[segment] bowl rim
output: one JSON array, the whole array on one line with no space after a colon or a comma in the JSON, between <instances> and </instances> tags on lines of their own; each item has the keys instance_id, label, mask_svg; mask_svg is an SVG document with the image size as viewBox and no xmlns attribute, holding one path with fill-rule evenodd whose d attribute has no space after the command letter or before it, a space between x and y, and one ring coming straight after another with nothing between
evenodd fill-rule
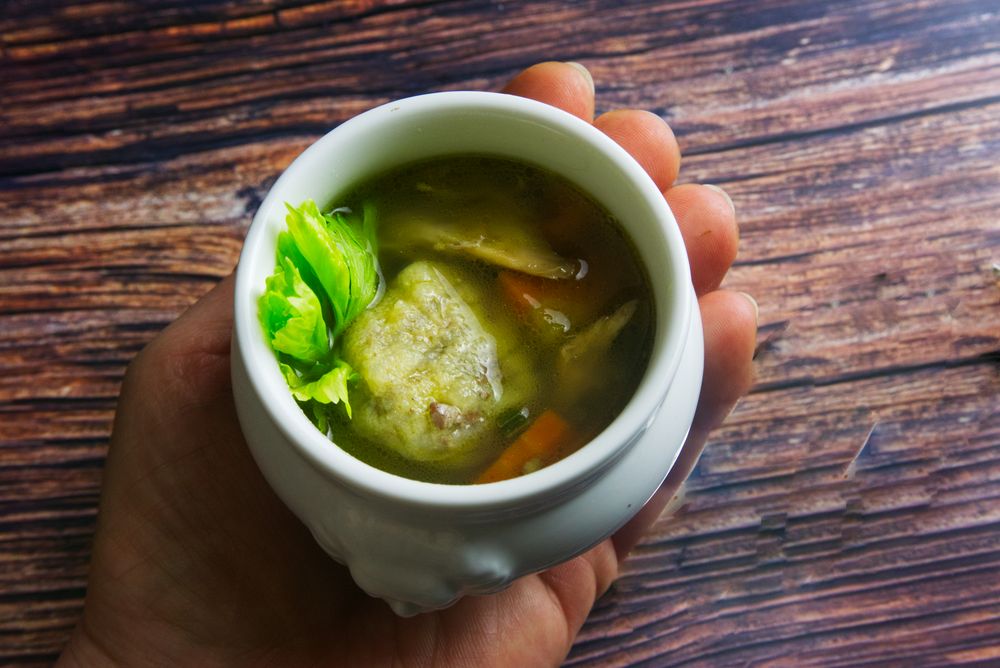
<instances>
[{"instance_id":1,"label":"bowl rim","mask_svg":"<svg viewBox=\"0 0 1000 668\"><path fill-rule=\"evenodd\" d=\"M267 416L297 452L328 478L370 498L414 508L480 511L526 507L585 482L606 468L645 432L661 405L680 364L694 304L687 254L677 223L661 192L638 162L620 146L588 122L547 104L506 94L474 91L452 91L420 95L389 102L360 114L340 124L304 150L282 173L260 205L247 232L237 268L234 298L234 353L240 356L253 391ZM652 285L656 312L671 304L668 331L661 331L659 314L654 335L653 350L640 384L622 412L596 437L565 459L525 476L488 484L454 485L418 481L383 471L352 457L315 428L292 398L263 334L257 315L257 300L266 277L251 275L249 259L268 245L268 216L287 184L326 155L336 152L337 144L351 134L375 132L382 123L403 122L407 115L440 112L483 113L484 123L491 114L510 115L554 129L594 148L630 181L655 217L656 231L662 234L670 260L668 285ZM643 263L649 264L644 250L634 243Z\"/></svg>"}]
</instances>

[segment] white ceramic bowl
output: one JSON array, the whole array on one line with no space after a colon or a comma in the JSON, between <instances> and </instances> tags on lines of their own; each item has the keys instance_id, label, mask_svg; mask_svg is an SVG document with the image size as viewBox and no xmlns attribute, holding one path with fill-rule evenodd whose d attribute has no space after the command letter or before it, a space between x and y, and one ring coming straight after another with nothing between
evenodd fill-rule
<instances>
[{"instance_id":1,"label":"white ceramic bowl","mask_svg":"<svg viewBox=\"0 0 1000 668\"><path fill-rule=\"evenodd\" d=\"M558 109L527 99L494 93L450 92L418 96L383 105L340 125L303 152L272 187L253 220L242 251L237 274L232 364L234 394L243 432L257 462L270 484L331 556L348 566L357 584L404 615L447 606L463 595L495 592L522 575L542 570L579 554L614 532L638 511L660 485L678 455L690 426L700 389L703 361L702 331L682 238L664 199L642 168L618 145L590 125ZM257 319L257 300L274 268L276 236L284 228L285 202L297 204L308 197L325 204L362 179L414 160L455 153L494 154L533 163L561 174L603 203L632 237L652 280L656 315L654 344L649 366L632 400L616 420L589 444L563 460L530 475L488 485L449 486L404 479L366 465L335 446L310 423L291 396Z\"/></svg>"}]
</instances>

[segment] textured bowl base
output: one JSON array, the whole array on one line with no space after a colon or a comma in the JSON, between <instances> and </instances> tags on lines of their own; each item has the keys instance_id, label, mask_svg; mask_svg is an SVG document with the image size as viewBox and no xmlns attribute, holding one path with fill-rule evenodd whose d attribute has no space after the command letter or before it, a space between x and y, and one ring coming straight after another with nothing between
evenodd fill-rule
<instances>
[{"instance_id":1,"label":"textured bowl base","mask_svg":"<svg viewBox=\"0 0 1000 668\"><path fill-rule=\"evenodd\" d=\"M253 454L268 481L293 512L309 527L320 546L332 557L349 568L356 583L370 595L384 599L398 615L409 616L446 607L465 596L493 593L510 585L516 578L548 568L578 555L602 541L633 517L660 486L679 454L691 424L698 399L703 367L703 337L700 319L695 310L680 367L663 404L649 426L617 461L584 487L530 514L518 516L516 510L500 518L479 519L445 511L430 512L375 503L321 472L299 454L259 408L238 356L233 363L234 393L241 424Z\"/></svg>"}]
</instances>

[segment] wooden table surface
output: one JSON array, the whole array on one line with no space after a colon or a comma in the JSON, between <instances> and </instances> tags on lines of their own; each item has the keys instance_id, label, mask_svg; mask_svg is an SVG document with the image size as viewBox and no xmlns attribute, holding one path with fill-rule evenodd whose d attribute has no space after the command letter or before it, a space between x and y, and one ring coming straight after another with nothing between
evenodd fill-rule
<instances>
[{"instance_id":1,"label":"wooden table surface","mask_svg":"<svg viewBox=\"0 0 1000 668\"><path fill-rule=\"evenodd\" d=\"M816 2L797 0L578 3L450 2L239 2L6 0L0 14L0 664L46 664L58 654L80 611L108 433L125 364L149 339L232 268L250 217L279 173L316 137L359 112L390 99L437 89L495 89L517 70L540 60L579 60L597 80L598 108L647 107L671 121L686 155L680 180L719 183L733 195L742 225L741 253L727 285L756 294L762 309L756 387L709 443L677 515L662 519L627 564L622 578L596 607L566 663L570 665L727 665L1000 664L1000 215L1000 8L994 0Z\"/></svg>"}]
</instances>

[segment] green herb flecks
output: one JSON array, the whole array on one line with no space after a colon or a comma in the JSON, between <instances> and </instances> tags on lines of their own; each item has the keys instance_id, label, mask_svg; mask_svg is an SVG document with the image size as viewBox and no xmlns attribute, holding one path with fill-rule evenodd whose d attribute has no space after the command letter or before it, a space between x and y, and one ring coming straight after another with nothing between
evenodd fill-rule
<instances>
[{"instance_id":1,"label":"green herb flecks","mask_svg":"<svg viewBox=\"0 0 1000 668\"><path fill-rule=\"evenodd\" d=\"M530 412L527 407L519 407L510 409L500 414L497 419L497 424L501 432L506 439L511 439L517 436L528 427Z\"/></svg>"}]
</instances>

